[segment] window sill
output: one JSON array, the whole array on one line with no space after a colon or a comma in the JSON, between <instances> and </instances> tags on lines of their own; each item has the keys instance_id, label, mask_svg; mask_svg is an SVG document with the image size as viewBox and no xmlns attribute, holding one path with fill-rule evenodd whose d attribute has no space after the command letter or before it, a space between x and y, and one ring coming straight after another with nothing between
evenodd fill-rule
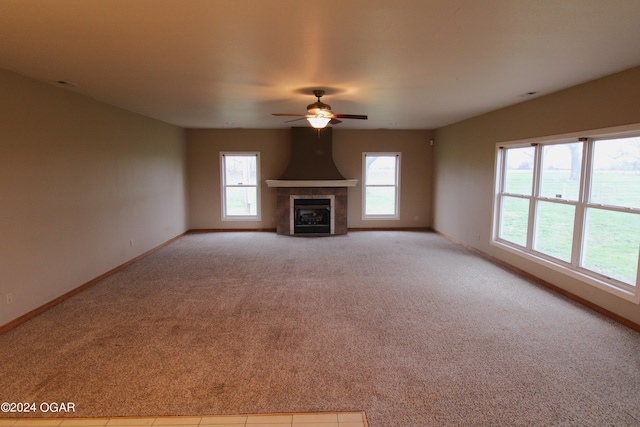
<instances>
[{"instance_id":1,"label":"window sill","mask_svg":"<svg viewBox=\"0 0 640 427\"><path fill-rule=\"evenodd\" d=\"M399 216L391 215L386 216L384 215L367 215L369 216L364 216L363 215L362 220L400 220Z\"/></svg>"},{"instance_id":2,"label":"window sill","mask_svg":"<svg viewBox=\"0 0 640 427\"><path fill-rule=\"evenodd\" d=\"M578 280L586 284L597 288L628 301L638 304L640 303L640 294L634 286L619 284L600 279L594 275L589 274L585 271L574 269L537 255L520 249L510 244L495 240L491 240L491 244L501 249L519 256L527 260L532 261L538 264L552 269L565 275Z\"/></svg>"},{"instance_id":3,"label":"window sill","mask_svg":"<svg viewBox=\"0 0 640 427\"><path fill-rule=\"evenodd\" d=\"M261 221L261 217L251 217L239 216L237 217L222 217L221 220L222 221Z\"/></svg>"}]
</instances>

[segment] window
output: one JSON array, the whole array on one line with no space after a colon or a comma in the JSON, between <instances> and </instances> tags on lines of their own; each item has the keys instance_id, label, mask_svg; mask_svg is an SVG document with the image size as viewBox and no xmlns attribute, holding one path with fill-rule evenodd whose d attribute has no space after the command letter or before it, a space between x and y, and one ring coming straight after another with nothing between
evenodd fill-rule
<instances>
[{"instance_id":1,"label":"window","mask_svg":"<svg viewBox=\"0 0 640 427\"><path fill-rule=\"evenodd\" d=\"M534 260L572 274L590 283L634 301L640 300L637 290L640 246L640 136L609 137L608 136L557 141L549 141L499 146L496 174L496 191L493 242Z\"/></svg>"},{"instance_id":2,"label":"window","mask_svg":"<svg viewBox=\"0 0 640 427\"><path fill-rule=\"evenodd\" d=\"M259 153L221 153L222 197L222 220L260 220L259 200L260 202L259 181Z\"/></svg>"},{"instance_id":3,"label":"window","mask_svg":"<svg viewBox=\"0 0 640 427\"><path fill-rule=\"evenodd\" d=\"M580 260L581 266L626 283L637 284L640 234L640 137L630 138L594 140L592 144L593 155L589 184L586 191L589 195L585 208L584 247Z\"/></svg>"},{"instance_id":4,"label":"window","mask_svg":"<svg viewBox=\"0 0 640 427\"><path fill-rule=\"evenodd\" d=\"M399 219L399 188L400 166L400 153L363 153L363 180L364 184L363 195L363 219Z\"/></svg>"}]
</instances>

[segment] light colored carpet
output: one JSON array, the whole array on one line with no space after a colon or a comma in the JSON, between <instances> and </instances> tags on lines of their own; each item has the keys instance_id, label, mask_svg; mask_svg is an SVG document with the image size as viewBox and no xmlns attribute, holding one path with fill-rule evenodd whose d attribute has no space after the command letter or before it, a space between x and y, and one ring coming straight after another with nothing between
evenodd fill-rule
<instances>
[{"instance_id":1,"label":"light colored carpet","mask_svg":"<svg viewBox=\"0 0 640 427\"><path fill-rule=\"evenodd\" d=\"M506 270L431 232L369 232L321 238L300 238L253 232L189 234L0 337L0 401L74 402L78 417L192 415L310 412L365 411L371 427L462 425L517 425L636 426L640 424L640 334L618 324Z\"/></svg>"}]
</instances>

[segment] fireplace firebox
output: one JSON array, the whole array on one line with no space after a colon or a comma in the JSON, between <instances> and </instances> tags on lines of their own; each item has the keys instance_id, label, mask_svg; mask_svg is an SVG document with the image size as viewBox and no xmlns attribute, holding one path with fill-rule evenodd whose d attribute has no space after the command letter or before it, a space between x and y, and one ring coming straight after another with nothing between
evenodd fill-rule
<instances>
[{"instance_id":1,"label":"fireplace firebox","mask_svg":"<svg viewBox=\"0 0 640 427\"><path fill-rule=\"evenodd\" d=\"M293 205L294 213L293 217L294 221L294 234L304 234L308 233L331 234L331 199L325 198L301 199L293 199Z\"/></svg>"}]
</instances>

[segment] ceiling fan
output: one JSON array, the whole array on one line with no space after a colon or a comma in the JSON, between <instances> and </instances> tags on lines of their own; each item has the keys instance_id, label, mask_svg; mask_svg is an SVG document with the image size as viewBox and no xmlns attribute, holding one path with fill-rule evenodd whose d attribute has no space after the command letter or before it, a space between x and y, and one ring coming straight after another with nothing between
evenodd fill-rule
<instances>
[{"instance_id":1,"label":"ceiling fan","mask_svg":"<svg viewBox=\"0 0 640 427\"><path fill-rule=\"evenodd\" d=\"M330 105L321 102L320 98L325 94L325 90L314 90L313 93L317 98L317 102L307 105L307 114L297 114L273 113L274 116L300 116L301 118L288 121L284 123L287 123L303 119L307 119L314 128L320 129L325 127L329 124L338 124L342 122L340 119L358 119L367 120L369 116L365 115L342 114L332 113Z\"/></svg>"}]
</instances>

